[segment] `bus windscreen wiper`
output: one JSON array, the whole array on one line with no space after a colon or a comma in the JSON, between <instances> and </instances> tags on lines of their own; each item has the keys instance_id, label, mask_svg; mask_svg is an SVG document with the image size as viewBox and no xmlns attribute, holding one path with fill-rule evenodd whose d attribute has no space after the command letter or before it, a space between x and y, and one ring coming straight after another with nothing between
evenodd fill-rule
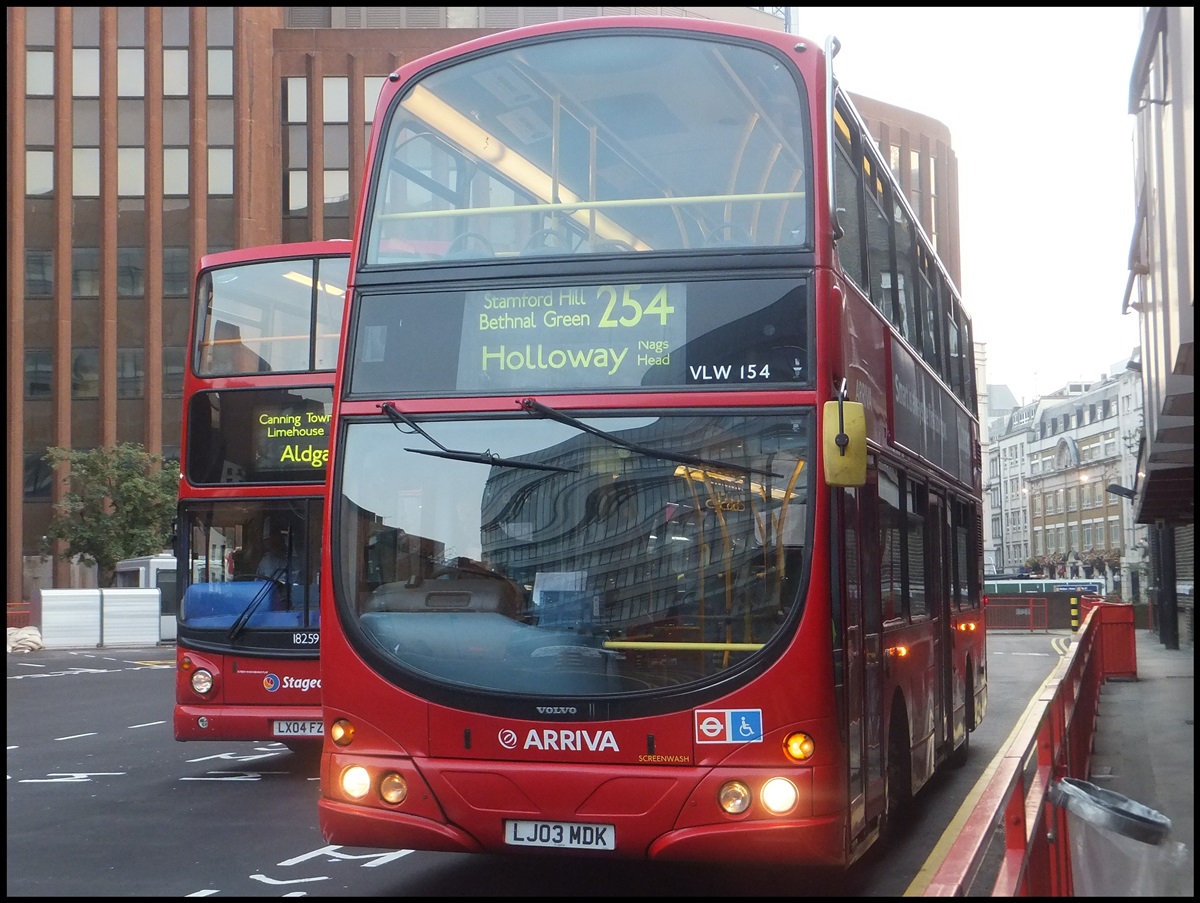
<instances>
[{"instance_id":1,"label":"bus windscreen wiper","mask_svg":"<svg viewBox=\"0 0 1200 903\"><path fill-rule=\"evenodd\" d=\"M728 462L713 460L697 456L660 450L637 444L592 426L581 420L545 405L532 398L526 398L518 402L527 413L544 416L579 430L596 436L616 445L642 455L706 469L731 471L746 475L754 473L784 479L781 475Z\"/></svg>"},{"instance_id":2,"label":"bus windscreen wiper","mask_svg":"<svg viewBox=\"0 0 1200 903\"><path fill-rule=\"evenodd\" d=\"M439 450L424 450L406 447L404 451L444 458L503 467L570 473L576 472L574 469L507 458L495 454L488 450L478 452L449 449L435 439L414 420L390 403L384 402L380 407L400 430L400 422L408 426L412 432L421 435Z\"/></svg>"},{"instance_id":3,"label":"bus windscreen wiper","mask_svg":"<svg viewBox=\"0 0 1200 903\"><path fill-rule=\"evenodd\" d=\"M227 635L227 639L232 642L241 634L253 614L261 604L281 581L271 578L267 578L264 584L234 622Z\"/></svg>"}]
</instances>

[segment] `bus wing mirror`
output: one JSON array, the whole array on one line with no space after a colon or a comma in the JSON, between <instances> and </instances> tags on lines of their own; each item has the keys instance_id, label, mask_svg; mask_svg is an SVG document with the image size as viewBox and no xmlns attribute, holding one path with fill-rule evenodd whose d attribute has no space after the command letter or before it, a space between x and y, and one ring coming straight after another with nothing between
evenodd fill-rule
<instances>
[{"instance_id":1,"label":"bus wing mirror","mask_svg":"<svg viewBox=\"0 0 1200 903\"><path fill-rule=\"evenodd\" d=\"M825 402L823 409L823 456L825 481L828 485L838 487L865 486L867 461L865 407L862 403L838 400Z\"/></svg>"}]
</instances>

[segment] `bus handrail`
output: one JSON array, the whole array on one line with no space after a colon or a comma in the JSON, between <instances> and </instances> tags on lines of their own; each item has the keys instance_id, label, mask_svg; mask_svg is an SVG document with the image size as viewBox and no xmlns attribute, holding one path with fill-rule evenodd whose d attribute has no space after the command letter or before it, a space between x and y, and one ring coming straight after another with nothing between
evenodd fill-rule
<instances>
[{"instance_id":1,"label":"bus handrail","mask_svg":"<svg viewBox=\"0 0 1200 903\"><path fill-rule=\"evenodd\" d=\"M547 211L553 212L578 210L670 206L701 203L774 200L798 200L806 197L806 191L746 193L715 195L580 201L576 202L554 202L518 205L454 208L377 214L377 220L388 222L412 219L452 218L478 214L483 215L523 213Z\"/></svg>"},{"instance_id":2,"label":"bus handrail","mask_svg":"<svg viewBox=\"0 0 1200 903\"><path fill-rule=\"evenodd\" d=\"M744 651L753 652L762 649L765 644L759 643L740 643L657 641L605 640L602 645L607 649L654 650L665 651L709 651L713 652L732 651Z\"/></svg>"}]
</instances>

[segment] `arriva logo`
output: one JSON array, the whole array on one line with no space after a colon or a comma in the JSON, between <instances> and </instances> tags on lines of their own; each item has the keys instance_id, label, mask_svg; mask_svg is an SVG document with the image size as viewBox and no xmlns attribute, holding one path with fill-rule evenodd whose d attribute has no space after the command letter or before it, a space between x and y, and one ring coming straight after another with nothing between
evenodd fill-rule
<instances>
[{"instance_id":1,"label":"arriva logo","mask_svg":"<svg viewBox=\"0 0 1200 903\"><path fill-rule=\"evenodd\" d=\"M565 751L597 751L608 750L619 752L619 746L611 731L590 731L567 729L560 730L550 729L531 729L526 736L523 747L526 751L531 749Z\"/></svg>"}]
</instances>

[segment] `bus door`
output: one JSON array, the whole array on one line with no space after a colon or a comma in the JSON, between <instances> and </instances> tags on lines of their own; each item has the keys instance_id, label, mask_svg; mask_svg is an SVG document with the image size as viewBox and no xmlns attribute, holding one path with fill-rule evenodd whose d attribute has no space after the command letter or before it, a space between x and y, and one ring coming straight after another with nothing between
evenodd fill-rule
<instances>
[{"instance_id":1,"label":"bus door","mask_svg":"<svg viewBox=\"0 0 1200 903\"><path fill-rule=\"evenodd\" d=\"M954 707L953 682L953 659L954 649L950 611L950 580L953 565L951 554L953 547L949 507L943 495L932 489L929 493L928 523L927 604L934 628L935 706L934 711L938 713L936 743L947 755L952 751Z\"/></svg>"},{"instance_id":2,"label":"bus door","mask_svg":"<svg viewBox=\"0 0 1200 903\"><path fill-rule=\"evenodd\" d=\"M846 755L848 786L848 837L852 844L866 826L865 804L867 763L863 712L864 692L864 661L857 495L854 487L841 490L834 490L837 516L831 535L835 540L831 549L834 575L832 609L836 637L840 633L840 643L835 639L835 655L840 644L841 690L845 723Z\"/></svg>"},{"instance_id":3,"label":"bus door","mask_svg":"<svg viewBox=\"0 0 1200 903\"><path fill-rule=\"evenodd\" d=\"M840 529L832 531L840 545L831 552L844 565L836 570L840 578L834 589L839 593L842 631L843 695L845 703L848 779L848 833L851 847L864 838L870 822L883 808L884 791L881 737L882 728L881 637L878 578L867 564L877 543L873 535L872 505L864 503L863 494L871 492L868 487L863 489L848 488L837 492Z\"/></svg>"},{"instance_id":4,"label":"bus door","mask_svg":"<svg viewBox=\"0 0 1200 903\"><path fill-rule=\"evenodd\" d=\"M862 689L864 780L866 803L866 817L869 823L882 815L886 807L887 793L885 743L883 734L885 697L884 655L882 629L883 620L881 578L881 540L879 514L878 470L869 457L866 485L857 491L857 514L855 526L857 533L861 597L862 649Z\"/></svg>"}]
</instances>

